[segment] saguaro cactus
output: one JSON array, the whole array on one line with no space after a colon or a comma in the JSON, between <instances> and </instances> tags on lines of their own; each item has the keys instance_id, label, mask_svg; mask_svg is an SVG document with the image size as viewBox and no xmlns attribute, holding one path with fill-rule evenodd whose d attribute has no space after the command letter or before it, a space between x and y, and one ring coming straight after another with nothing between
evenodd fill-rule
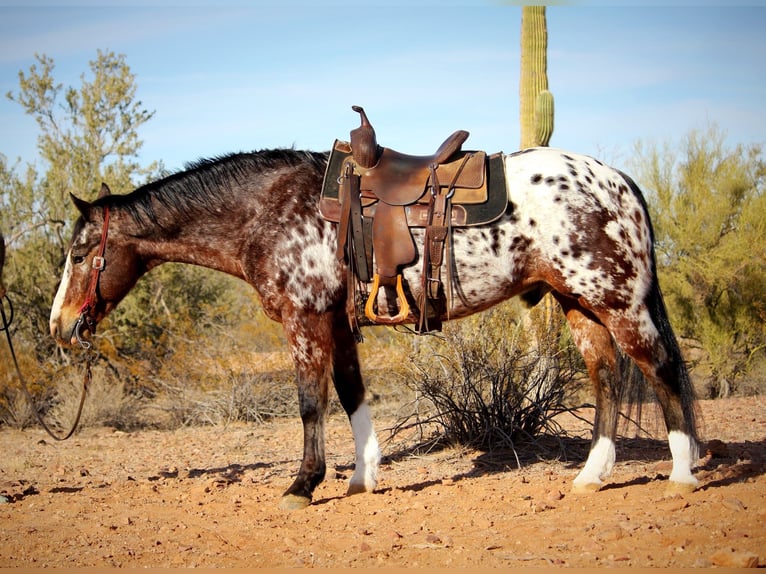
<instances>
[{"instance_id":1,"label":"saguaro cactus","mask_svg":"<svg viewBox=\"0 0 766 574\"><path fill-rule=\"evenodd\" d=\"M548 146L553 130L553 95L548 89L547 66L547 24L544 6L523 6L522 11L521 36L520 93L520 122L521 148ZM539 305L523 316L527 331L531 334L530 345L536 348L539 360L535 364L535 369L540 372L531 378L538 381L543 389L555 384L559 367L557 358L558 336L561 326L561 314L556 312L559 306L548 293Z\"/></svg>"},{"instance_id":2,"label":"saguaro cactus","mask_svg":"<svg viewBox=\"0 0 766 574\"><path fill-rule=\"evenodd\" d=\"M548 145L553 131L553 95L548 89L547 66L547 24L544 6L523 6L522 11L521 42L520 112L521 148Z\"/></svg>"}]
</instances>

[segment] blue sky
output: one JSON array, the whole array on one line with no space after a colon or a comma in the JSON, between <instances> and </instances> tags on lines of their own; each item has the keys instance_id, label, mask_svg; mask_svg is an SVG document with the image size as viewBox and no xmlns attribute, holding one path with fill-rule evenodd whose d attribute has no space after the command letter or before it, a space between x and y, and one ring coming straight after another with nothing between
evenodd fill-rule
<instances>
[{"instance_id":1,"label":"blue sky","mask_svg":"<svg viewBox=\"0 0 766 574\"><path fill-rule=\"evenodd\" d=\"M9 162L38 163L36 122L4 95L18 88L18 71L28 70L38 52L54 59L56 81L75 88L99 49L123 54L136 77L138 99L156 116L138 132L144 142L140 162L162 160L168 170L182 168L185 162L237 151L290 146L325 151L336 137L344 140L359 121L350 105L363 105L377 130L379 143L413 154L432 152L451 131L464 128L472 133L465 148L511 152L519 146L518 106L520 6L476 0L324 1L207 2L91 1L69 2L0 0L0 151ZM690 131L716 123L731 144L766 143L766 7L752 3L690 7L680 0L672 5L629 1L620 6L596 2L551 6L547 9L549 82L555 99L555 128L550 145L597 156L620 165L631 155L635 142L678 142Z\"/></svg>"}]
</instances>

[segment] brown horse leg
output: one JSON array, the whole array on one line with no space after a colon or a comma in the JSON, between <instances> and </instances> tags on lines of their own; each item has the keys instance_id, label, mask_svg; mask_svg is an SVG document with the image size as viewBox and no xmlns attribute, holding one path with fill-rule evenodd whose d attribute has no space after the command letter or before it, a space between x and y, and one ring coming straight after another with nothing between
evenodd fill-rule
<instances>
[{"instance_id":1,"label":"brown horse leg","mask_svg":"<svg viewBox=\"0 0 766 574\"><path fill-rule=\"evenodd\" d=\"M356 341L349 325L345 309L341 309L334 317L333 331L334 349L334 363L333 379L340 402L348 416L351 424L355 443L355 470L349 484L347 494L353 494L372 491L377 483L378 470L380 459L380 451L371 418L369 408L365 400L365 389L360 370Z\"/></svg>"},{"instance_id":2,"label":"brown horse leg","mask_svg":"<svg viewBox=\"0 0 766 574\"><path fill-rule=\"evenodd\" d=\"M303 423L304 441L303 459L298 473L293 483L284 494L280 506L287 509L300 509L309 505L315 488L324 479L326 470L325 449L325 418L328 401L328 387L332 365L331 313L316 313L298 310L289 312L283 310L282 317L284 329L296 368L300 415Z\"/></svg>"},{"instance_id":3,"label":"brown horse leg","mask_svg":"<svg viewBox=\"0 0 766 574\"><path fill-rule=\"evenodd\" d=\"M591 448L584 467L573 482L573 492L592 492L600 489L604 478L610 474L615 461L615 440L620 398L618 375L616 367L617 357L614 342L608 330L585 312L572 301L561 297L557 297L563 308L575 342L582 355L595 390L596 402L596 409Z\"/></svg>"}]
</instances>

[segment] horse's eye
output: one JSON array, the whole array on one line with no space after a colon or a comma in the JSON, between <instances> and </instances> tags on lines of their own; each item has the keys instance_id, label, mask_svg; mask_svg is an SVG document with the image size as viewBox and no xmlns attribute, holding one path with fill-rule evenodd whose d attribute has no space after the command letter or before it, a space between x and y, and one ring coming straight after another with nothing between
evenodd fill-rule
<instances>
[{"instance_id":1,"label":"horse's eye","mask_svg":"<svg viewBox=\"0 0 766 574\"><path fill-rule=\"evenodd\" d=\"M85 258L84 256L74 255L72 255L72 260L75 265L78 265L84 262Z\"/></svg>"}]
</instances>

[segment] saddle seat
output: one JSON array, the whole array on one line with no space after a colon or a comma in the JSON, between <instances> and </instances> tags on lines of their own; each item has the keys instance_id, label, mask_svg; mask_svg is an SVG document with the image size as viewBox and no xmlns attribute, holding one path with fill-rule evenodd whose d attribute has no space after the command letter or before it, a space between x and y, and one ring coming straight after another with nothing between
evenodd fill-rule
<instances>
[{"instance_id":1,"label":"saddle seat","mask_svg":"<svg viewBox=\"0 0 766 574\"><path fill-rule=\"evenodd\" d=\"M486 152L461 150L470 133L463 130L454 131L432 155L418 156L405 154L378 146L374 130L361 107L353 106L361 117L361 125L351 132L351 143L336 140L329 159L319 206L320 213L325 219L339 223L336 257L347 262L349 269L349 300L347 307L352 326L360 339L356 319L356 282L371 283L363 314L374 324L395 324L405 322L410 316L410 306L404 291L401 269L415 261L419 255L409 228L422 227L426 229L426 239L422 249L423 267L420 296L416 304L420 314L418 332L440 328L440 313L436 304L442 296L440 270L447 235L451 228L486 223L502 215L508 203L502 167L501 153L492 156L488 164ZM391 289L395 292L398 312L380 316L375 309L380 288Z\"/></svg>"},{"instance_id":2,"label":"saddle seat","mask_svg":"<svg viewBox=\"0 0 766 574\"><path fill-rule=\"evenodd\" d=\"M355 171L362 179L361 191L377 198L391 205L406 205L417 201L425 191L432 165L440 166L446 164L459 151L469 135L468 131L458 130L448 137L433 155L427 156L408 155L386 148L381 150L377 163L368 169L358 165Z\"/></svg>"}]
</instances>

